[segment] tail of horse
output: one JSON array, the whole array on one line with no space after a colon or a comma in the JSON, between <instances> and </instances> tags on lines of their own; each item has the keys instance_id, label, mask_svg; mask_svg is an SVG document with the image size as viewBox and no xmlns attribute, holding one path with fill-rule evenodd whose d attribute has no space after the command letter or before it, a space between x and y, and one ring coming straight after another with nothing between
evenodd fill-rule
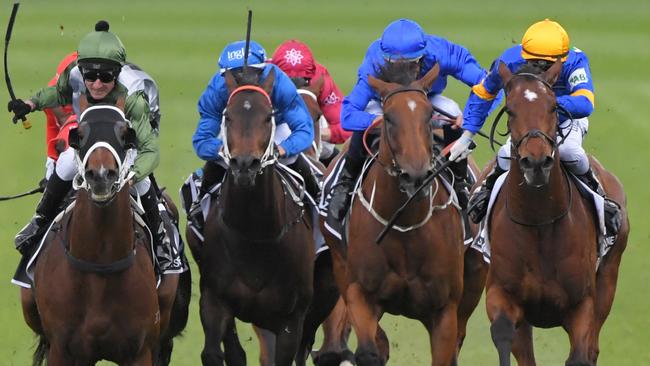
<instances>
[{"instance_id":1,"label":"tail of horse","mask_svg":"<svg viewBox=\"0 0 650 366\"><path fill-rule=\"evenodd\" d=\"M34 352L33 357L33 361L32 366L39 366L43 365L49 350L50 345L46 338L40 334L38 344Z\"/></svg>"},{"instance_id":2,"label":"tail of horse","mask_svg":"<svg viewBox=\"0 0 650 366\"><path fill-rule=\"evenodd\" d=\"M173 348L173 338L181 335L187 324L189 313L189 307L191 295L191 270L179 274L179 280L175 298L171 311L169 326L160 339L159 349L157 353L156 361L153 365L160 366L166 366L171 364L171 356Z\"/></svg>"}]
</instances>

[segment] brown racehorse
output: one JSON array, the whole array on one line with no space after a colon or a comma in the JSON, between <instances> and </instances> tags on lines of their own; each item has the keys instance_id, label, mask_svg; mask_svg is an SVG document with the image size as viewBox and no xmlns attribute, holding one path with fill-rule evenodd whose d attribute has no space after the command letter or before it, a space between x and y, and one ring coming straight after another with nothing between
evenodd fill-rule
<instances>
[{"instance_id":1,"label":"brown racehorse","mask_svg":"<svg viewBox=\"0 0 650 366\"><path fill-rule=\"evenodd\" d=\"M124 163L127 149L135 148L135 134L119 109L102 106L87 110L76 132L78 139L71 138L70 144L78 149L83 173L77 183L79 187L74 209L65 213L48 235L34 268L33 296L27 290L22 292L23 309L27 322L40 337L39 345L35 353L34 364L41 364L46 357L49 365L90 365L104 358L123 365L141 365L168 364L170 355L161 353L171 352L171 338L182 330L187 319L188 293L182 293L186 300L175 298L179 275L166 276L159 293L156 292L156 283L149 240L140 226L136 230L131 208L128 180L128 166ZM170 320L172 308L179 314ZM184 307L179 302L186 301Z\"/></svg>"},{"instance_id":2,"label":"brown racehorse","mask_svg":"<svg viewBox=\"0 0 650 366\"><path fill-rule=\"evenodd\" d=\"M384 116L376 162L370 167L365 180L354 199L349 220L347 249L328 235L328 244L332 249L336 280L347 305L358 342L356 361L359 366L382 365L387 361L381 356L375 339L378 332L378 323L384 312L403 315L420 321L429 332L433 365L450 365L454 362L457 343L457 313L463 290L463 232L460 213L451 203L451 197L438 177L410 205L379 245L375 242L378 234L383 230L386 221L422 183L434 169L433 136L431 121L433 110L426 92L438 76L439 66L435 66L421 79L413 80L413 72L405 69L405 63L389 63L381 69L382 80L369 76L368 83L382 98ZM361 205L360 194L373 203L370 207Z\"/></svg>"},{"instance_id":3,"label":"brown racehorse","mask_svg":"<svg viewBox=\"0 0 650 366\"><path fill-rule=\"evenodd\" d=\"M491 264L487 281L487 310L491 325L492 337L499 354L500 365L510 365L510 351L521 365L535 365L532 340L532 327L549 327L562 326L569 335L570 353L565 365L596 365L598 353L598 334L612 306L621 257L626 245L629 228L625 206L626 200L621 183L592 158L591 162L609 197L621 204L623 223L616 242L597 268L597 238L598 230L592 201L582 197L557 158L558 115L556 97L551 86L558 78L562 65L559 60L541 75L522 70L513 75L504 64L499 65L499 73L505 86L508 123L512 141L511 169L495 202L489 223L489 238L491 245Z\"/></svg>"},{"instance_id":4,"label":"brown racehorse","mask_svg":"<svg viewBox=\"0 0 650 366\"><path fill-rule=\"evenodd\" d=\"M258 74L251 69L246 69L239 80L228 70L224 76L230 95L224 118L224 161L230 166L221 187L221 193L210 209L205 226L205 241L201 249L200 312L205 338L202 360L204 365L223 365L224 353L220 347L235 317L276 333L275 366L290 366L298 351L305 315L311 299L313 290L314 249L310 214L286 192L274 163L273 140L275 124L270 96L274 79L274 71L270 72L262 84L258 86Z\"/></svg>"}]
</instances>

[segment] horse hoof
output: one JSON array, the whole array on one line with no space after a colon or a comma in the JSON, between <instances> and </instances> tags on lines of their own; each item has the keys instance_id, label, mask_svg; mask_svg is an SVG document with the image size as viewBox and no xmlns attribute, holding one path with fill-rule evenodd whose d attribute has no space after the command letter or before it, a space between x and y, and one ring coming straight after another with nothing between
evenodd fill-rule
<instances>
[{"instance_id":1,"label":"horse hoof","mask_svg":"<svg viewBox=\"0 0 650 366\"><path fill-rule=\"evenodd\" d=\"M357 365L362 366L384 366L384 364L376 353L361 353L356 355L356 357Z\"/></svg>"},{"instance_id":2,"label":"horse hoof","mask_svg":"<svg viewBox=\"0 0 650 366\"><path fill-rule=\"evenodd\" d=\"M314 366L353 366L354 357L349 358L347 354L341 355L337 353L333 352L329 352L320 354L313 358Z\"/></svg>"}]
</instances>

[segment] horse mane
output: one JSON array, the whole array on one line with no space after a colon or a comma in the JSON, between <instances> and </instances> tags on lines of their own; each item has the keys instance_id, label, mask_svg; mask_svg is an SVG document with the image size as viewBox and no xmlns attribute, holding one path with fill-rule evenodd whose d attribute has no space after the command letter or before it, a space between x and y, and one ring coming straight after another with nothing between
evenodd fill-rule
<instances>
[{"instance_id":1,"label":"horse mane","mask_svg":"<svg viewBox=\"0 0 650 366\"><path fill-rule=\"evenodd\" d=\"M378 65L374 68L378 78L379 79L386 82L396 83L405 86L410 85L413 81L417 80L418 74L419 63L411 62L401 62L386 62L382 65Z\"/></svg>"}]
</instances>

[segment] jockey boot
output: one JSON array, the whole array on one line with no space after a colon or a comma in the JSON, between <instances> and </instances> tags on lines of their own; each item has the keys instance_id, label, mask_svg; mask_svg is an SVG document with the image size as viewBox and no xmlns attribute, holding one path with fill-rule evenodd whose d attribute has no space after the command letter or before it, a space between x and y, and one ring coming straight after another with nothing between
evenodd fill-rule
<instances>
[{"instance_id":1,"label":"jockey boot","mask_svg":"<svg viewBox=\"0 0 650 366\"><path fill-rule=\"evenodd\" d=\"M59 207L71 187L71 181L64 181L55 173L53 173L47 183L42 197L36 209L36 212L29 223L15 236L15 242L16 248L22 255L29 255L36 249L36 245L39 241L58 212Z\"/></svg>"},{"instance_id":2,"label":"jockey boot","mask_svg":"<svg viewBox=\"0 0 650 366\"><path fill-rule=\"evenodd\" d=\"M605 220L606 236L613 236L617 235L621 225L621 217L619 204L608 198L602 186L596 177L591 167L590 167L586 173L581 175L576 175L577 178L584 183L591 189L602 197L604 198L604 212Z\"/></svg>"},{"instance_id":3,"label":"jockey boot","mask_svg":"<svg viewBox=\"0 0 650 366\"><path fill-rule=\"evenodd\" d=\"M168 253L171 253L171 243L164 226L158 205L158 199L153 184L145 194L140 197L144 211L144 215L152 235L154 255L155 255L160 266L160 270L163 270L167 268L172 260Z\"/></svg>"},{"instance_id":4,"label":"jockey boot","mask_svg":"<svg viewBox=\"0 0 650 366\"><path fill-rule=\"evenodd\" d=\"M299 155L294 163L289 166L292 169L299 173L303 179L305 183L305 190L317 203L320 192L320 185L316 177L311 170L311 168L305 157L301 155Z\"/></svg>"},{"instance_id":5,"label":"jockey boot","mask_svg":"<svg viewBox=\"0 0 650 366\"><path fill-rule=\"evenodd\" d=\"M196 199L192 203L189 212L188 219L199 232L203 232L204 224L204 219L201 205L201 201L204 196L209 193L209 192L214 185L222 181L226 173L225 169L215 161L207 161L203 169L203 175L199 192L199 194Z\"/></svg>"},{"instance_id":6,"label":"jockey boot","mask_svg":"<svg viewBox=\"0 0 650 366\"><path fill-rule=\"evenodd\" d=\"M339 177L338 181L332 189L331 197L328 209L328 215L341 224L347 212L352 196L352 191L356 182L357 178L364 163L356 161L348 156L346 156Z\"/></svg>"},{"instance_id":7,"label":"jockey boot","mask_svg":"<svg viewBox=\"0 0 650 366\"><path fill-rule=\"evenodd\" d=\"M466 211L468 203L470 194L469 189L471 188L471 184L468 180L468 166L467 159L463 159L459 161L451 163L449 167L452 172L454 176L453 184L453 188L458 198L459 205L462 211Z\"/></svg>"},{"instance_id":8,"label":"jockey boot","mask_svg":"<svg viewBox=\"0 0 650 366\"><path fill-rule=\"evenodd\" d=\"M479 189L471 197L468 204L468 215L473 222L477 224L485 217L487 211L490 195L498 177L507 171L502 169L495 163L493 170L488 175Z\"/></svg>"}]
</instances>

